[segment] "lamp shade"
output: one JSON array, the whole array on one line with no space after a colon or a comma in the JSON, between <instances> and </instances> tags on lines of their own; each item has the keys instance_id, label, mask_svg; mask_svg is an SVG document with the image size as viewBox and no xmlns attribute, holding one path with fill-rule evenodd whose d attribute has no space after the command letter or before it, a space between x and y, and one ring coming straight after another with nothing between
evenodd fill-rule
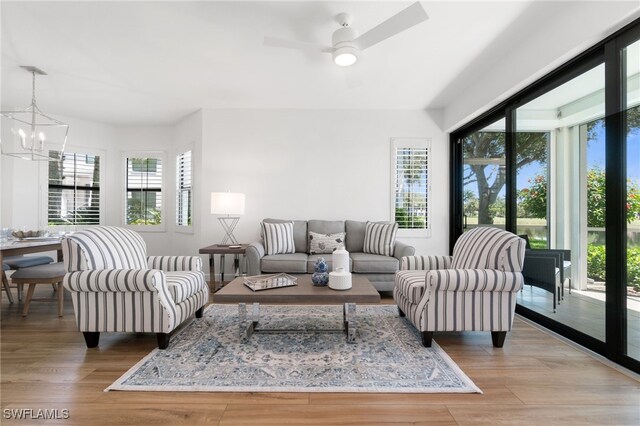
<instances>
[{"instance_id":1,"label":"lamp shade","mask_svg":"<svg viewBox=\"0 0 640 426\"><path fill-rule=\"evenodd\" d=\"M211 214L234 215L243 215L245 210L245 194L240 193L220 192L211 192Z\"/></svg>"}]
</instances>

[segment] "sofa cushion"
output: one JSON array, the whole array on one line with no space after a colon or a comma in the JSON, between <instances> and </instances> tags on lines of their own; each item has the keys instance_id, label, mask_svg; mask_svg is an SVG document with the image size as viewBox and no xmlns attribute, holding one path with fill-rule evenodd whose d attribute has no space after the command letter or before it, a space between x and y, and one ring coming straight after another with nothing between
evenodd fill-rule
<instances>
[{"instance_id":1,"label":"sofa cushion","mask_svg":"<svg viewBox=\"0 0 640 426\"><path fill-rule=\"evenodd\" d=\"M308 220L308 232L314 232L324 234L331 234L336 233L345 232L345 222L336 220L337 221L321 220Z\"/></svg>"},{"instance_id":2,"label":"sofa cushion","mask_svg":"<svg viewBox=\"0 0 640 426\"><path fill-rule=\"evenodd\" d=\"M306 253L308 248L308 244L307 240L308 236L308 232L307 221L293 220L287 220L267 218L263 220L263 223L280 223L293 222L293 237L295 245L295 253Z\"/></svg>"},{"instance_id":3,"label":"sofa cushion","mask_svg":"<svg viewBox=\"0 0 640 426\"><path fill-rule=\"evenodd\" d=\"M317 255L309 255L307 261L307 270L306 272L311 274L315 272L314 269L314 264L318 258L324 258L327 264L329 272L333 270L332 257L333 256L329 255L315 254ZM352 271L352 259L349 259L349 270Z\"/></svg>"},{"instance_id":4,"label":"sofa cushion","mask_svg":"<svg viewBox=\"0 0 640 426\"><path fill-rule=\"evenodd\" d=\"M426 271L420 270L405 270L403 271L398 271L395 276L395 281L394 285L397 290L409 300L412 304L418 304L423 296L426 286Z\"/></svg>"},{"instance_id":5,"label":"sofa cushion","mask_svg":"<svg viewBox=\"0 0 640 426\"><path fill-rule=\"evenodd\" d=\"M350 253L350 257L352 262L352 272L361 273L395 273L399 267L399 260L393 257L379 255L366 253Z\"/></svg>"},{"instance_id":6,"label":"sofa cushion","mask_svg":"<svg viewBox=\"0 0 640 426\"><path fill-rule=\"evenodd\" d=\"M293 236L293 222L287 222L285 223L263 223L262 226L263 230L265 253L268 255L283 254L295 253L295 248Z\"/></svg>"},{"instance_id":7,"label":"sofa cushion","mask_svg":"<svg viewBox=\"0 0 640 426\"><path fill-rule=\"evenodd\" d=\"M308 257L306 253L293 253L289 254L267 255L262 258L260 264L260 268L262 272L271 273L278 273L282 272L291 273L307 273L307 259Z\"/></svg>"},{"instance_id":8,"label":"sofa cushion","mask_svg":"<svg viewBox=\"0 0 640 426\"><path fill-rule=\"evenodd\" d=\"M398 227L397 223L368 222L366 226L364 245L363 252L387 256L393 256L395 243Z\"/></svg>"},{"instance_id":9,"label":"sofa cushion","mask_svg":"<svg viewBox=\"0 0 640 426\"><path fill-rule=\"evenodd\" d=\"M361 221L345 220L346 240L346 245L345 249L349 252L363 252L366 224L368 222Z\"/></svg>"},{"instance_id":10,"label":"sofa cushion","mask_svg":"<svg viewBox=\"0 0 640 426\"><path fill-rule=\"evenodd\" d=\"M309 254L330 254L337 249L345 245L345 233L343 232L328 234L318 233L309 231Z\"/></svg>"},{"instance_id":11,"label":"sofa cushion","mask_svg":"<svg viewBox=\"0 0 640 426\"><path fill-rule=\"evenodd\" d=\"M164 272L166 277L166 283L169 291L175 303L178 304L186 300L197 292L201 290L203 284L202 273L199 271L176 271L174 272Z\"/></svg>"}]
</instances>

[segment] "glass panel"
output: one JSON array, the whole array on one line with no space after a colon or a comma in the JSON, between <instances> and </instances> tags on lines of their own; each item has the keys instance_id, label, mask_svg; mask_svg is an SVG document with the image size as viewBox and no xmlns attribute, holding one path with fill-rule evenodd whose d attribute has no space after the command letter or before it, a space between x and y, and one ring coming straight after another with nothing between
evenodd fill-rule
<instances>
[{"instance_id":1,"label":"glass panel","mask_svg":"<svg viewBox=\"0 0 640 426\"><path fill-rule=\"evenodd\" d=\"M394 152L395 160L395 194L394 198L395 214L395 220L398 224L400 229L426 229L428 221L427 215L428 209L428 176L427 172L428 156L428 149L424 147L396 147Z\"/></svg>"},{"instance_id":2,"label":"glass panel","mask_svg":"<svg viewBox=\"0 0 640 426\"><path fill-rule=\"evenodd\" d=\"M62 225L96 225L100 223L100 204L99 187L100 165L99 156L55 151L49 151L49 157L58 161L49 161L48 166L49 179L48 198L48 222L49 226Z\"/></svg>"},{"instance_id":3,"label":"glass panel","mask_svg":"<svg viewBox=\"0 0 640 426\"><path fill-rule=\"evenodd\" d=\"M516 114L517 233L528 237L530 246L525 256L525 287L518 300L522 305L603 341L605 337L605 304L604 281L594 279L604 275L604 247L605 238L604 217L604 104L604 65L599 65L518 108Z\"/></svg>"},{"instance_id":4,"label":"glass panel","mask_svg":"<svg viewBox=\"0 0 640 426\"><path fill-rule=\"evenodd\" d=\"M127 224L134 225L161 225L162 192L161 194L162 182L162 166L161 159L157 158L127 158L127 185L126 216Z\"/></svg>"},{"instance_id":5,"label":"glass panel","mask_svg":"<svg viewBox=\"0 0 640 426\"><path fill-rule=\"evenodd\" d=\"M504 229L505 225L505 184L506 180L505 143L505 121L502 119L483 129L473 133L463 139L463 221L464 232L480 225L490 225Z\"/></svg>"},{"instance_id":6,"label":"glass panel","mask_svg":"<svg viewBox=\"0 0 640 426\"><path fill-rule=\"evenodd\" d=\"M192 223L192 195L192 156L190 150L176 156L176 225L183 226L190 226Z\"/></svg>"},{"instance_id":7,"label":"glass panel","mask_svg":"<svg viewBox=\"0 0 640 426\"><path fill-rule=\"evenodd\" d=\"M541 249L548 248L549 232L548 222L549 208L548 194L549 178L549 170L547 160L550 136L550 132L517 132L516 138L517 210L517 235L526 235L532 249Z\"/></svg>"},{"instance_id":8,"label":"glass panel","mask_svg":"<svg viewBox=\"0 0 640 426\"><path fill-rule=\"evenodd\" d=\"M627 297L627 355L640 361L640 40L624 49L623 56L625 64L624 75L626 102L625 109L626 126L627 176L627 201L626 205L627 213L627 271L626 275Z\"/></svg>"}]
</instances>

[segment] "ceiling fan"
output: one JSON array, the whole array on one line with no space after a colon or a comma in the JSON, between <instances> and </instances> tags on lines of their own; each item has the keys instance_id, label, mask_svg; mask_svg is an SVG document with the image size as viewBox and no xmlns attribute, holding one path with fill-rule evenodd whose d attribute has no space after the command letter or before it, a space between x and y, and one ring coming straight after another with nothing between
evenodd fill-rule
<instances>
[{"instance_id":1,"label":"ceiling fan","mask_svg":"<svg viewBox=\"0 0 640 426\"><path fill-rule=\"evenodd\" d=\"M264 45L273 47L290 48L318 52L331 53L334 61L337 65L345 67L355 64L360 56L362 51L382 41L425 21L428 16L419 1L410 6L359 36L351 26L352 18L348 13L340 13L336 18L341 27L332 34L332 46L321 46L311 43L264 36Z\"/></svg>"}]
</instances>

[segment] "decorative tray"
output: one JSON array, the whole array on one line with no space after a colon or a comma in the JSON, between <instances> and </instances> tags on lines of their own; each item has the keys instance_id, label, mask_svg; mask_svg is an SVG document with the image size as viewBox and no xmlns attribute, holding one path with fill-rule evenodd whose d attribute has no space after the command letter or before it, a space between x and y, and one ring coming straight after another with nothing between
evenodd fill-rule
<instances>
[{"instance_id":1,"label":"decorative tray","mask_svg":"<svg viewBox=\"0 0 640 426\"><path fill-rule=\"evenodd\" d=\"M293 286L297 285L297 278L285 273L278 273L280 274L275 274L251 276L245 277L243 281L245 285L253 291L258 291L277 288Z\"/></svg>"}]
</instances>

